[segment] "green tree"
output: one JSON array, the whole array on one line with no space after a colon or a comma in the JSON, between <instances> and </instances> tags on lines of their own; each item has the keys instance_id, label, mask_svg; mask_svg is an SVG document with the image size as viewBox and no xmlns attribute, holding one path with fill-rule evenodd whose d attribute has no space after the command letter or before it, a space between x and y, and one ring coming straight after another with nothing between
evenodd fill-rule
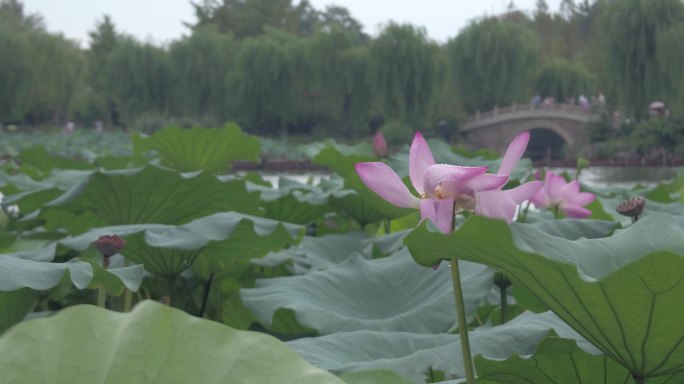
<instances>
[{"instance_id":1,"label":"green tree","mask_svg":"<svg viewBox=\"0 0 684 384\"><path fill-rule=\"evenodd\" d=\"M163 49L147 44L142 44L132 39L122 39L111 53L110 61L106 69L106 73L108 96L112 103L111 108L117 110L120 114L121 122L130 124L133 119L143 113L168 113L173 90L170 74L170 61L168 53Z\"/></svg>"},{"instance_id":2,"label":"green tree","mask_svg":"<svg viewBox=\"0 0 684 384\"><path fill-rule=\"evenodd\" d=\"M581 94L587 96L593 94L595 90L596 77L585 68L579 64L573 64L562 58L555 58L550 60L542 66L537 75L535 81L535 90L539 92L544 96L553 96L557 101L562 102L570 98L574 98Z\"/></svg>"},{"instance_id":3,"label":"green tree","mask_svg":"<svg viewBox=\"0 0 684 384\"><path fill-rule=\"evenodd\" d=\"M307 55L315 74L314 85L315 91L321 90L316 101L321 113L316 116L320 123L328 132L335 127L338 132L350 136L366 133L364 127L373 107L374 99L373 88L370 79L370 56L367 46L360 44L361 40L360 30L349 29L333 24L329 30L320 32L313 36L308 43Z\"/></svg>"},{"instance_id":4,"label":"green tree","mask_svg":"<svg viewBox=\"0 0 684 384\"><path fill-rule=\"evenodd\" d=\"M220 32L234 34L238 39L263 34L266 27L278 28L289 32L295 35L311 35L312 23L316 18L315 11L307 1L301 1L295 7L290 0L224 0L220 2L216 0L205 0L200 3L193 3L197 22L191 25L192 29L214 24Z\"/></svg>"},{"instance_id":5,"label":"green tree","mask_svg":"<svg viewBox=\"0 0 684 384\"><path fill-rule=\"evenodd\" d=\"M516 101L526 101L529 96L529 83L537 62L538 46L535 35L526 27L518 23L489 18L471 24L454 39L449 41L446 48L451 65L453 81L468 112L488 110L496 106L504 106Z\"/></svg>"},{"instance_id":6,"label":"green tree","mask_svg":"<svg viewBox=\"0 0 684 384\"><path fill-rule=\"evenodd\" d=\"M295 121L297 116L296 108L301 104L301 86L298 82L298 71L303 71L306 63L302 61L301 46L296 38L282 31L273 30L266 34L246 39L241 44L240 53L237 64L238 72L235 81L236 91L240 104L240 110L245 121L244 125L259 133L270 134L279 133L283 136L287 135L287 125Z\"/></svg>"},{"instance_id":7,"label":"green tree","mask_svg":"<svg viewBox=\"0 0 684 384\"><path fill-rule=\"evenodd\" d=\"M173 43L170 48L171 71L174 81L173 90L173 109L174 113L195 117L210 116L218 124L229 118L235 109L235 101L232 93L228 87L228 78L235 69L238 49L235 39L230 35L220 33L212 26L195 30L191 36L184 38Z\"/></svg>"},{"instance_id":8,"label":"green tree","mask_svg":"<svg viewBox=\"0 0 684 384\"><path fill-rule=\"evenodd\" d=\"M422 123L428 112L433 100L439 92L446 74L446 64L439 53L439 47L428 39L424 29L420 29L409 25L389 24L371 44L372 78L380 99L384 113L392 118L402 119L414 125Z\"/></svg>"},{"instance_id":9,"label":"green tree","mask_svg":"<svg viewBox=\"0 0 684 384\"><path fill-rule=\"evenodd\" d=\"M684 23L684 4L679 0L607 0L601 18L603 47L605 52L604 74L610 86L611 94L616 97L630 115L640 119L644 117L649 103L654 100L664 100L677 97L677 93L681 91L672 87L681 76L682 67L676 68L671 65L672 61L676 62L681 55L681 40L674 42L672 34L682 35L674 29Z\"/></svg>"}]
</instances>

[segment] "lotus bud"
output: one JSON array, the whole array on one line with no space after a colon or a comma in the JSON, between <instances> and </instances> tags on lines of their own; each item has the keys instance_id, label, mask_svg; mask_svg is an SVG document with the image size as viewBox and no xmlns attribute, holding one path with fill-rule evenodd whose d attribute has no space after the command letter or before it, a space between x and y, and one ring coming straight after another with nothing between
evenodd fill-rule
<instances>
[{"instance_id":1,"label":"lotus bud","mask_svg":"<svg viewBox=\"0 0 684 384\"><path fill-rule=\"evenodd\" d=\"M373 139L372 146L373 151L375 155L381 158L387 157L388 153L388 148L387 143L384 137L379 130L375 135Z\"/></svg>"},{"instance_id":2,"label":"lotus bud","mask_svg":"<svg viewBox=\"0 0 684 384\"><path fill-rule=\"evenodd\" d=\"M634 221L636 221L643 211L645 205L645 201L644 197L638 196L629 199L623 202L616 207L616 211L622 215L634 218Z\"/></svg>"},{"instance_id":3,"label":"lotus bud","mask_svg":"<svg viewBox=\"0 0 684 384\"><path fill-rule=\"evenodd\" d=\"M118 253L125 245L125 240L121 237L117 235L102 235L93 243L97 250L103 257L103 265L106 269L109 264L109 258L114 255Z\"/></svg>"}]
</instances>

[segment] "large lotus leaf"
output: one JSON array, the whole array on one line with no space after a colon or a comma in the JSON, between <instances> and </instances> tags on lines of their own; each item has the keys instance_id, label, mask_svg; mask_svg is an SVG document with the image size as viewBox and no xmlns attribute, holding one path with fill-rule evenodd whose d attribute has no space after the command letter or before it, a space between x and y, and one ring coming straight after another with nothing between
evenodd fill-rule
<instances>
[{"instance_id":1,"label":"large lotus leaf","mask_svg":"<svg viewBox=\"0 0 684 384\"><path fill-rule=\"evenodd\" d=\"M12 185L16 191L25 191L41 189L57 188L65 191L81 181L90 174L93 170L58 169L53 169L47 176L39 180L35 180L27 175L22 173L10 175L0 171L0 184L3 188L7 185Z\"/></svg>"},{"instance_id":2,"label":"large lotus leaf","mask_svg":"<svg viewBox=\"0 0 684 384\"><path fill-rule=\"evenodd\" d=\"M659 212L666 213L677 216L684 216L684 204L680 202L664 203L655 201L650 199L646 199L644 209L639 218L640 220L650 213ZM612 215L613 219L620 222L624 225L629 225L632 221L631 217L624 216L617 213L616 208L617 206L628 198L627 196L615 196L611 197L600 197L598 198L605 208L606 212Z\"/></svg>"},{"instance_id":3,"label":"large lotus leaf","mask_svg":"<svg viewBox=\"0 0 684 384\"><path fill-rule=\"evenodd\" d=\"M421 333L444 332L453 327L456 319L453 292L449 268L444 267L437 270L416 266L406 249L388 258L368 260L359 255L352 255L346 261L325 270L298 276L284 277L257 280L256 288L240 290L243 302L262 324L271 325L274 313L281 308L294 310L298 323L304 326L318 330L320 334L359 330L406 331ZM467 315L472 316L483 298L488 294L493 284L493 270L479 264L461 263L462 281Z\"/></svg>"},{"instance_id":4,"label":"large lotus leaf","mask_svg":"<svg viewBox=\"0 0 684 384\"><path fill-rule=\"evenodd\" d=\"M341 375L340 378L347 384L412 384L414 382L402 376L395 372L388 370L369 370L371 371L352 372Z\"/></svg>"},{"instance_id":5,"label":"large lotus leaf","mask_svg":"<svg viewBox=\"0 0 684 384\"><path fill-rule=\"evenodd\" d=\"M11 291L0 291L0 335L11 326L23 320L27 314L32 311L38 298L39 293L29 288L24 288Z\"/></svg>"},{"instance_id":6,"label":"large lotus leaf","mask_svg":"<svg viewBox=\"0 0 684 384\"><path fill-rule=\"evenodd\" d=\"M530 224L527 226L545 233L545 234L569 240L588 239L596 239L610 236L619 227L618 223L611 221L592 220L582 219L566 219L564 220L546 220Z\"/></svg>"},{"instance_id":7,"label":"large lotus leaf","mask_svg":"<svg viewBox=\"0 0 684 384\"><path fill-rule=\"evenodd\" d=\"M68 308L51 317L25 322L8 331L0 340L0 352L3 356L0 372L3 383L27 383L48 381L52 383L220 383L309 384L343 383L333 375L309 365L275 338L263 334L234 330L224 325L195 317L151 301L139 303L131 313L119 313L83 305Z\"/></svg>"},{"instance_id":8,"label":"large lotus leaf","mask_svg":"<svg viewBox=\"0 0 684 384\"><path fill-rule=\"evenodd\" d=\"M83 161L79 161L53 155L47 152L42 145L36 145L31 148L23 149L18 157L20 163L34 167L43 172L47 173L55 168L66 169L78 169L85 170L94 169L93 165Z\"/></svg>"},{"instance_id":9,"label":"large lotus leaf","mask_svg":"<svg viewBox=\"0 0 684 384\"><path fill-rule=\"evenodd\" d=\"M133 143L134 153L138 154L150 150L156 151L164 163L182 172L204 170L214 173L221 173L230 169L234 160L246 160L257 161L260 153L260 144L257 137L246 134L234 123L230 123L221 128L198 128L184 129L178 126L171 126L157 131L151 136L138 135L133 137Z\"/></svg>"},{"instance_id":10,"label":"large lotus leaf","mask_svg":"<svg viewBox=\"0 0 684 384\"><path fill-rule=\"evenodd\" d=\"M82 251L89 247L99 236L117 234L126 238L126 245L121 252L127 259L144 264L147 271L160 275L174 277L189 267L200 254L217 262L223 259L245 262L255 257L261 257L274 248L281 247L298 239L303 229L299 226L234 212L219 212L179 226L156 224L141 224L113 226L93 229L80 235L61 240L60 244L66 247Z\"/></svg>"},{"instance_id":11,"label":"large lotus leaf","mask_svg":"<svg viewBox=\"0 0 684 384\"><path fill-rule=\"evenodd\" d=\"M134 266L104 270L100 267L79 259L73 259L65 263L54 263L45 261L48 254L54 257L55 246L53 245L41 249L13 254L6 254L0 255L0 291L11 291L23 288L29 288L35 290L45 290L50 289L58 285L66 274L77 289L92 288L102 286L111 294L119 295L125 287L136 292L143 278L143 266Z\"/></svg>"},{"instance_id":12,"label":"large lotus leaf","mask_svg":"<svg viewBox=\"0 0 684 384\"><path fill-rule=\"evenodd\" d=\"M381 369L392 370L419 383L424 383L426 375L430 369L444 372L446 376L460 378L464 376L459 336L455 334L423 334L404 332L384 332L364 330L352 332L340 332L318 337L300 339L288 342L287 344L313 365L339 374L351 372ZM469 332L471 350L474 355L482 355L491 359L505 359L514 354L527 355L533 353L536 346L552 329L562 337L581 341L583 348L588 345L573 331L553 314L549 312L542 314L524 313L505 324L494 327L482 327Z\"/></svg>"},{"instance_id":13,"label":"large lotus leaf","mask_svg":"<svg viewBox=\"0 0 684 384\"><path fill-rule=\"evenodd\" d=\"M410 232L408 229L369 239L363 241L364 248L363 249L363 254L373 258L383 257L395 253L404 246L403 241L404 237Z\"/></svg>"},{"instance_id":14,"label":"large lotus leaf","mask_svg":"<svg viewBox=\"0 0 684 384\"><path fill-rule=\"evenodd\" d=\"M316 142L303 144L298 147L298 151L304 154L309 158L313 158L326 148L332 148L345 155L356 155L369 157L373 157L374 155L370 142L362 142L352 146L338 143L333 139L327 139L321 142Z\"/></svg>"},{"instance_id":15,"label":"large lotus leaf","mask_svg":"<svg viewBox=\"0 0 684 384\"><path fill-rule=\"evenodd\" d=\"M587 383L628 384L633 383L633 379L627 370L614 361L604 355L592 355L579 348L574 340L564 339L556 337L549 337L541 341L533 356L525 358L515 354L505 361L488 360L479 355L475 359L475 363L479 381L483 379L502 384L558 384Z\"/></svg>"},{"instance_id":16,"label":"large lotus leaf","mask_svg":"<svg viewBox=\"0 0 684 384\"><path fill-rule=\"evenodd\" d=\"M366 155L354 153L344 153L333 147L326 147L320 151L317 155L312 158L312 163L314 164L323 165L344 178L346 178L351 174L355 173L354 165L359 162L377 161L376 157L372 155Z\"/></svg>"},{"instance_id":17,"label":"large lotus leaf","mask_svg":"<svg viewBox=\"0 0 684 384\"><path fill-rule=\"evenodd\" d=\"M492 160L481 157L470 157L454 152L451 146L447 143L441 140L428 139L428 143L437 164L447 164L467 166L488 166L490 172L496 172L500 165L502 159ZM409 147L407 146L387 160L388 164L402 177L408 176L409 156ZM511 179L521 179L531 168L533 163L528 159L522 159L516 166L511 173Z\"/></svg>"},{"instance_id":18,"label":"large lotus leaf","mask_svg":"<svg viewBox=\"0 0 684 384\"><path fill-rule=\"evenodd\" d=\"M554 312L607 355L617 361L637 377L652 377L672 374L684 369L684 346L681 342L684 337L684 329L680 325L684 312L681 299L684 294L684 284L681 284L684 269L684 223L666 214L652 213L625 229L616 231L614 235L606 238L569 240L553 236L523 224L508 226L503 222L481 217L472 217L461 229L450 235L429 232L422 225L405 239L415 260L424 265L432 265L438 259L433 255L443 255L490 265L506 273L513 281L531 292Z\"/></svg>"},{"instance_id":19,"label":"large lotus leaf","mask_svg":"<svg viewBox=\"0 0 684 384\"><path fill-rule=\"evenodd\" d=\"M183 174L153 166L148 166L142 169L115 171L97 171L81 183L45 206L52 208L77 213L90 212L95 214L110 225L145 223L180 224L217 212L232 211L259 215L257 194L247 192L244 183L238 180L223 182L219 181L216 177L205 172L190 174ZM69 223L63 223L67 229Z\"/></svg>"},{"instance_id":20,"label":"large lotus leaf","mask_svg":"<svg viewBox=\"0 0 684 384\"><path fill-rule=\"evenodd\" d=\"M299 246L286 249L277 252L273 252L262 258L258 259L252 260L252 264L272 268L285 263L291 263L291 272L295 274L304 274L313 271L326 269L345 261L352 253L361 252L365 245L362 241L367 241L368 237L364 232L350 232L343 234L336 234L313 237L308 236L303 239Z\"/></svg>"},{"instance_id":21,"label":"large lotus leaf","mask_svg":"<svg viewBox=\"0 0 684 384\"><path fill-rule=\"evenodd\" d=\"M548 337L538 345L534 355L525 357L513 354L509 359L501 361L489 360L480 356L475 357L475 364L478 375L478 382L488 380L501 384L565 384L578 383L632 384L634 380L629 372L617 363L604 355L596 355L588 353L581 349L574 340L564 339L556 337ZM648 384L670 384L681 383L684 379L684 373L681 373L649 379Z\"/></svg>"},{"instance_id":22,"label":"large lotus leaf","mask_svg":"<svg viewBox=\"0 0 684 384\"><path fill-rule=\"evenodd\" d=\"M298 224L307 224L322 216L327 212L334 210L334 208L328 201L329 197L329 193L325 192L319 187L307 184L303 184L286 178L279 178L279 188L273 188L261 185L251 183L247 183L247 187L249 191L259 191L261 195L261 205L265 212L265 217L277 220Z\"/></svg>"}]
</instances>

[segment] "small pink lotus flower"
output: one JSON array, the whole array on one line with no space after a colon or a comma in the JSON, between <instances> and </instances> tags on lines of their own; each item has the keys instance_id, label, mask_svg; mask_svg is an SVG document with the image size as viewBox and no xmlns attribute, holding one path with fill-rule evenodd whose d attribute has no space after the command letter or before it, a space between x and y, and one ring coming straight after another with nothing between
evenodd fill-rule
<instances>
[{"instance_id":1,"label":"small pink lotus flower","mask_svg":"<svg viewBox=\"0 0 684 384\"><path fill-rule=\"evenodd\" d=\"M476 213L484 216L503 219L511 223L516 213L516 209L517 205L529 199L539 191L542 186L541 181L530 181L510 190L501 190L502 186L496 189L476 193ZM514 138L507 149L497 174L505 176L508 180L509 175L521 158L528 144L530 136L530 132L524 132Z\"/></svg>"},{"instance_id":2,"label":"small pink lotus flower","mask_svg":"<svg viewBox=\"0 0 684 384\"><path fill-rule=\"evenodd\" d=\"M374 136L372 143L372 148L375 155L381 158L387 157L388 153L388 146L386 141L384 137L379 130Z\"/></svg>"},{"instance_id":3,"label":"small pink lotus flower","mask_svg":"<svg viewBox=\"0 0 684 384\"><path fill-rule=\"evenodd\" d=\"M595 196L591 193L585 192L580 192L579 182L576 180L567 183L563 177L552 172L547 172L545 179L543 188L538 191L530 200L536 206L540 208L545 208L549 207L559 209L568 217L577 218L583 218L591 215L591 211L583 207L595 200Z\"/></svg>"},{"instance_id":4,"label":"small pink lotus flower","mask_svg":"<svg viewBox=\"0 0 684 384\"><path fill-rule=\"evenodd\" d=\"M429 219L440 231L447 233L451 231L455 212L459 212L465 210L474 211L476 207L475 195L477 193L502 187L508 179L507 175L486 174L487 166L474 167L436 164L428 145L420 132L416 132L409 154L409 175L411 182L419 197L413 196L401 179L386 163L378 162L356 163L355 168L362 181L372 190L388 202L399 207L420 209L422 220Z\"/></svg>"}]
</instances>

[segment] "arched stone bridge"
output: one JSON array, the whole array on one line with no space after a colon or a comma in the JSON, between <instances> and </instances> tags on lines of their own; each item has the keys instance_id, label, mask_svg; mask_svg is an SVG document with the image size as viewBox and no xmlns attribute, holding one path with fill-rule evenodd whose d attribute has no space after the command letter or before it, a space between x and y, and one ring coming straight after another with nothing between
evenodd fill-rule
<instances>
[{"instance_id":1,"label":"arched stone bridge","mask_svg":"<svg viewBox=\"0 0 684 384\"><path fill-rule=\"evenodd\" d=\"M565 145L571 152L575 152L588 144L589 138L590 122L597 116L589 110L576 105L562 104L556 104L551 106L515 105L503 108L496 108L492 111L474 114L460 130L469 145L475 148L486 148L502 153L513 138L520 133L526 131L533 131L526 155L533 158L552 157L559 157Z\"/></svg>"}]
</instances>

